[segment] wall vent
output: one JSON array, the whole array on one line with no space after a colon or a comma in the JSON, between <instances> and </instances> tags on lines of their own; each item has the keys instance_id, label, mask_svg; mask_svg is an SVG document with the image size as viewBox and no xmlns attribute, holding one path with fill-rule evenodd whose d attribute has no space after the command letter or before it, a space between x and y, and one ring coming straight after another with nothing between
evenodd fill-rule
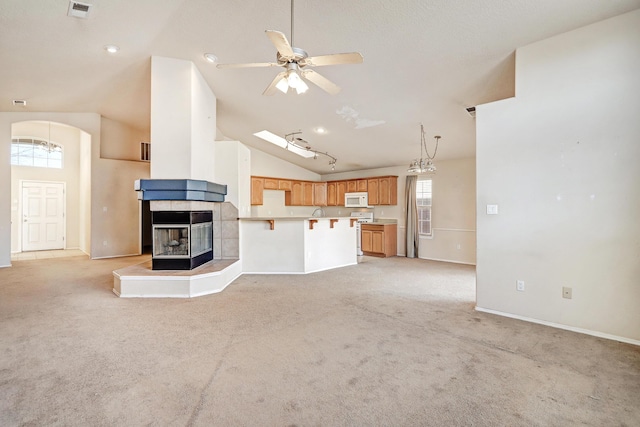
<instances>
[{"instance_id":1,"label":"wall vent","mask_svg":"<svg viewBox=\"0 0 640 427\"><path fill-rule=\"evenodd\" d=\"M86 19L88 16L92 5L85 3L75 1L71 0L69 4L68 12L68 16Z\"/></svg>"},{"instance_id":2,"label":"wall vent","mask_svg":"<svg viewBox=\"0 0 640 427\"><path fill-rule=\"evenodd\" d=\"M25 100L14 100L12 101L14 106L21 106L23 107L27 105L27 101Z\"/></svg>"},{"instance_id":3,"label":"wall vent","mask_svg":"<svg viewBox=\"0 0 640 427\"><path fill-rule=\"evenodd\" d=\"M151 148L149 142L141 142L140 149L140 160L143 161L150 161L150 152Z\"/></svg>"}]
</instances>

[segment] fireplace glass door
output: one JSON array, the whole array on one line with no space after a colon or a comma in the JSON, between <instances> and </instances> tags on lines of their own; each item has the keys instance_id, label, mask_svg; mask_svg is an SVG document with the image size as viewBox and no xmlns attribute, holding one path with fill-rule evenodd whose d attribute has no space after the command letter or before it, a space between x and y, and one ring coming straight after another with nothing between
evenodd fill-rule
<instances>
[{"instance_id":1,"label":"fireplace glass door","mask_svg":"<svg viewBox=\"0 0 640 427\"><path fill-rule=\"evenodd\" d=\"M153 225L153 232L154 239L153 250L153 258L190 258L189 229L189 225Z\"/></svg>"}]
</instances>

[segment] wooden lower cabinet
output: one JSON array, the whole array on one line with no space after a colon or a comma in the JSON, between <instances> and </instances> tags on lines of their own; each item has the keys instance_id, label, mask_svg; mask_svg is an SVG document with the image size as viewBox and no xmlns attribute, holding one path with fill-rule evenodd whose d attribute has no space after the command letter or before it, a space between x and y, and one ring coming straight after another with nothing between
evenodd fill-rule
<instances>
[{"instance_id":1,"label":"wooden lower cabinet","mask_svg":"<svg viewBox=\"0 0 640 427\"><path fill-rule=\"evenodd\" d=\"M396 256L397 254L397 224L361 224L361 248L364 254L367 255L383 257Z\"/></svg>"}]
</instances>

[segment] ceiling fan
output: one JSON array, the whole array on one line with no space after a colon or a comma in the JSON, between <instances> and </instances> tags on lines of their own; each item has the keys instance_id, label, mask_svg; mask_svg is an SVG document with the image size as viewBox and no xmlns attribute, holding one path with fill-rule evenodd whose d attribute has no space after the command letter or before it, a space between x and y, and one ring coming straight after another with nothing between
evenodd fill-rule
<instances>
[{"instance_id":1,"label":"ceiling fan","mask_svg":"<svg viewBox=\"0 0 640 427\"><path fill-rule=\"evenodd\" d=\"M267 36L277 49L276 62L228 64L218 64L217 68L241 68L270 67L277 66L286 69L277 75L263 93L263 95L273 95L277 89L285 93L292 87L299 94L306 92L308 87L304 80L308 80L327 92L334 95L340 91L340 87L308 67L345 64L357 64L363 62L363 57L359 52L333 54L310 57L306 51L292 46L293 42L294 0L291 0L291 44L282 32L271 30L265 30Z\"/></svg>"}]
</instances>

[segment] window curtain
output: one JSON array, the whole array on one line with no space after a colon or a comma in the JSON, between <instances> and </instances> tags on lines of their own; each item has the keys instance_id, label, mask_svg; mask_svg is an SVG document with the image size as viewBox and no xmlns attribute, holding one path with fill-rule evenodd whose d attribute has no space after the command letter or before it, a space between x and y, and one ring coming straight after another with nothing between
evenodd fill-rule
<instances>
[{"instance_id":1,"label":"window curtain","mask_svg":"<svg viewBox=\"0 0 640 427\"><path fill-rule=\"evenodd\" d=\"M406 208L406 257L413 258L418 258L418 246L419 240L417 211L416 192L417 181L418 177L415 175L407 175L406 180L405 194Z\"/></svg>"}]
</instances>

